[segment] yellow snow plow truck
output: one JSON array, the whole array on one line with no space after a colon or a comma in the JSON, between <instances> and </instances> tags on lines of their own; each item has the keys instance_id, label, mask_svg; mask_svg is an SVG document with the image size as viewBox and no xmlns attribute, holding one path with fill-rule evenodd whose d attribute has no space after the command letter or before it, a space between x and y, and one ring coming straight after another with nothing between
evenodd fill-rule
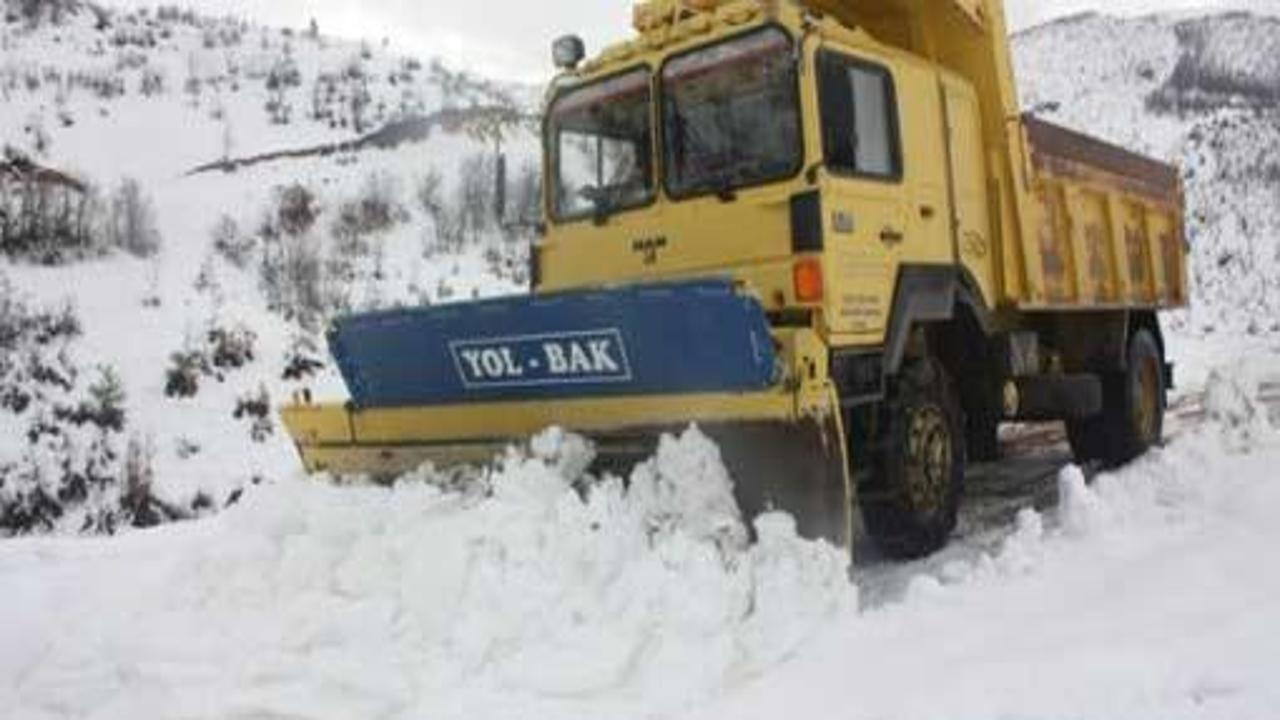
<instances>
[{"instance_id":1,"label":"yellow snow plow truck","mask_svg":"<svg viewBox=\"0 0 1280 720\"><path fill-rule=\"evenodd\" d=\"M307 468L342 475L392 476L420 466L482 463L550 425L592 438L602 467L619 469L651 453L660 435L696 424L719 443L745 515L775 508L792 512L804 535L848 544L859 514L866 533L891 557L917 557L942 547L955 527L967 462L994 459L1001 422L1066 420L1072 447L1081 460L1123 464L1159 442L1171 374L1157 313L1187 303L1183 192L1178 169L1019 113L1002 0L650 0L634 8L635 36L588 59L576 36L557 40L553 53L562 72L550 89L543 122L546 231L534 249L531 296L348 317L333 323L328 340L352 396L345 404L296 403L282 412Z\"/></svg>"}]
</instances>

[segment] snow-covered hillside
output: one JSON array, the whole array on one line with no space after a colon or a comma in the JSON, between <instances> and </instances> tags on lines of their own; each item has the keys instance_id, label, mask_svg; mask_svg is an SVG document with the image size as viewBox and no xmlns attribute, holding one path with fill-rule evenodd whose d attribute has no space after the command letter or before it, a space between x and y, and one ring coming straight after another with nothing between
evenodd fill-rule
<instances>
[{"instance_id":1,"label":"snow-covered hillside","mask_svg":"<svg viewBox=\"0 0 1280 720\"><path fill-rule=\"evenodd\" d=\"M67 307L77 330L38 343L35 332L13 333L0 372L0 396L9 389L27 399L0 408L5 437L0 442L0 507L0 532L106 530L213 511L296 468L292 450L275 420L274 409L302 384L341 394L320 334L326 317L345 310L448 301L524 289L528 222L537 211L536 146L524 109L536 94L355 41L334 40L313 31L263 28L235 18L209 18L172 8L130 14L62 0L27 18L24 3L8 2L0 27L0 212L5 230L0 306L25 307L27 315ZM115 226L126 180L141 191L135 201L159 251L133 252L111 246ZM110 373L124 418L110 427L66 422L71 410L87 401L100 372ZM34 166L72 177L85 191L8 179L4 171ZM508 156L510 199L502 226L493 219L495 154ZM65 206L85 229L73 253L43 250L58 245ZM194 173L196 167L283 152L297 155ZM152 510L139 512L128 496L148 496ZM117 487L118 475L130 475L133 490ZM31 326L15 311L10 325ZM72 261L46 267L52 257Z\"/></svg>"}]
</instances>

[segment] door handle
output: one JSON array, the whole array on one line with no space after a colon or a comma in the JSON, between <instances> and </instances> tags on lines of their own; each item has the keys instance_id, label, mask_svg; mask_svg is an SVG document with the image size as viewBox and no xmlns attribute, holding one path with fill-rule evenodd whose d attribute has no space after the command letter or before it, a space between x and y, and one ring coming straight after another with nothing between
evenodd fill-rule
<instances>
[{"instance_id":1,"label":"door handle","mask_svg":"<svg viewBox=\"0 0 1280 720\"><path fill-rule=\"evenodd\" d=\"M904 241L905 237L902 232L891 227L885 227L880 234L880 238L884 244L894 245L902 243Z\"/></svg>"}]
</instances>

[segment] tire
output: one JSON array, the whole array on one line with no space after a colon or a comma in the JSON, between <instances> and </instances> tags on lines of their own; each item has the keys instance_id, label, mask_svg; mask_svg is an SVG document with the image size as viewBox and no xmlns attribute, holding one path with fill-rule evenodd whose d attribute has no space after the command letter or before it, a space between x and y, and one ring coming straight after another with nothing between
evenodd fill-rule
<instances>
[{"instance_id":1,"label":"tire","mask_svg":"<svg viewBox=\"0 0 1280 720\"><path fill-rule=\"evenodd\" d=\"M914 362L904 370L881 409L878 424L883 432L868 444L868 467L859 484L859 501L867 532L885 555L895 559L917 559L943 549L955 529L964 486L967 442L964 417L944 368L934 360ZM856 453L851 455L855 464L861 458Z\"/></svg>"},{"instance_id":2,"label":"tire","mask_svg":"<svg viewBox=\"0 0 1280 720\"><path fill-rule=\"evenodd\" d=\"M1106 468L1116 468L1133 461L1160 443L1163 436L1164 417L1167 405L1163 356L1152 333L1146 329L1140 329L1132 335L1128 351L1126 368L1103 378L1104 404L1103 414L1084 420L1067 422L1068 436L1074 454L1079 462L1101 461Z\"/></svg>"}]
</instances>

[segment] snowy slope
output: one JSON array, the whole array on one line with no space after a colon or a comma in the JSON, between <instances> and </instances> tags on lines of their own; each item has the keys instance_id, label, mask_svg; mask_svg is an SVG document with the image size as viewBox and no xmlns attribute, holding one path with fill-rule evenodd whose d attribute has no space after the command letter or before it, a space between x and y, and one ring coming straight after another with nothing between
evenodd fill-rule
<instances>
[{"instance_id":1,"label":"snowy slope","mask_svg":"<svg viewBox=\"0 0 1280 720\"><path fill-rule=\"evenodd\" d=\"M84 331L66 349L85 383L99 365L112 368L123 384L127 424L111 451L121 456L126 441L146 446L156 497L182 512L219 508L249 487L293 472L297 462L281 427L263 437L253 420L233 416L242 399L265 396L274 408L303 385L340 397L342 384L328 366L316 377L286 380L282 377L299 341L311 346L311 358L324 361L323 318L304 323L285 310L277 310L263 278L268 259L312 258L324 312L465 299L523 289L526 239L487 228L451 236L418 196L427 178L440 178L435 200L457 223L460 167L491 162L495 146L467 124L466 109L507 102L518 110L535 95L528 89L492 83L364 43L259 27L237 18L210 18L172 9L126 14L70 2L59 23L0 20L0 146L89 182L106 206L122 178L135 178L154 208L162 248L157 256L140 260L119 252L62 267L41 267L19 257L0 264L15 297L32 306L71 304ZM258 164L235 171L189 174L194 167L223 159L351 141L391 123L422 118L452 107L460 111L449 126L436 125L427 138L388 149L372 148ZM246 366L205 377L195 397L171 397L165 392L173 353L202 351L210 330L251 332L254 354ZM0 409L9 432L0 449L0 475L20 475L0 495L40 483L58 495L63 449L31 453L18 441L42 411L34 407L15 415ZM387 227L342 240L337 233L348 207L360 208L372 187L385 198L392 219ZM314 222L297 237L282 236L277 217L283 189L301 185L312 195ZM526 177L538 152L527 125L503 129L512 180ZM240 267L214 248L213 230L227 222L246 251ZM73 512L54 529L77 532L85 523ZM4 467L15 462L32 470L9 472Z\"/></svg>"}]
</instances>

